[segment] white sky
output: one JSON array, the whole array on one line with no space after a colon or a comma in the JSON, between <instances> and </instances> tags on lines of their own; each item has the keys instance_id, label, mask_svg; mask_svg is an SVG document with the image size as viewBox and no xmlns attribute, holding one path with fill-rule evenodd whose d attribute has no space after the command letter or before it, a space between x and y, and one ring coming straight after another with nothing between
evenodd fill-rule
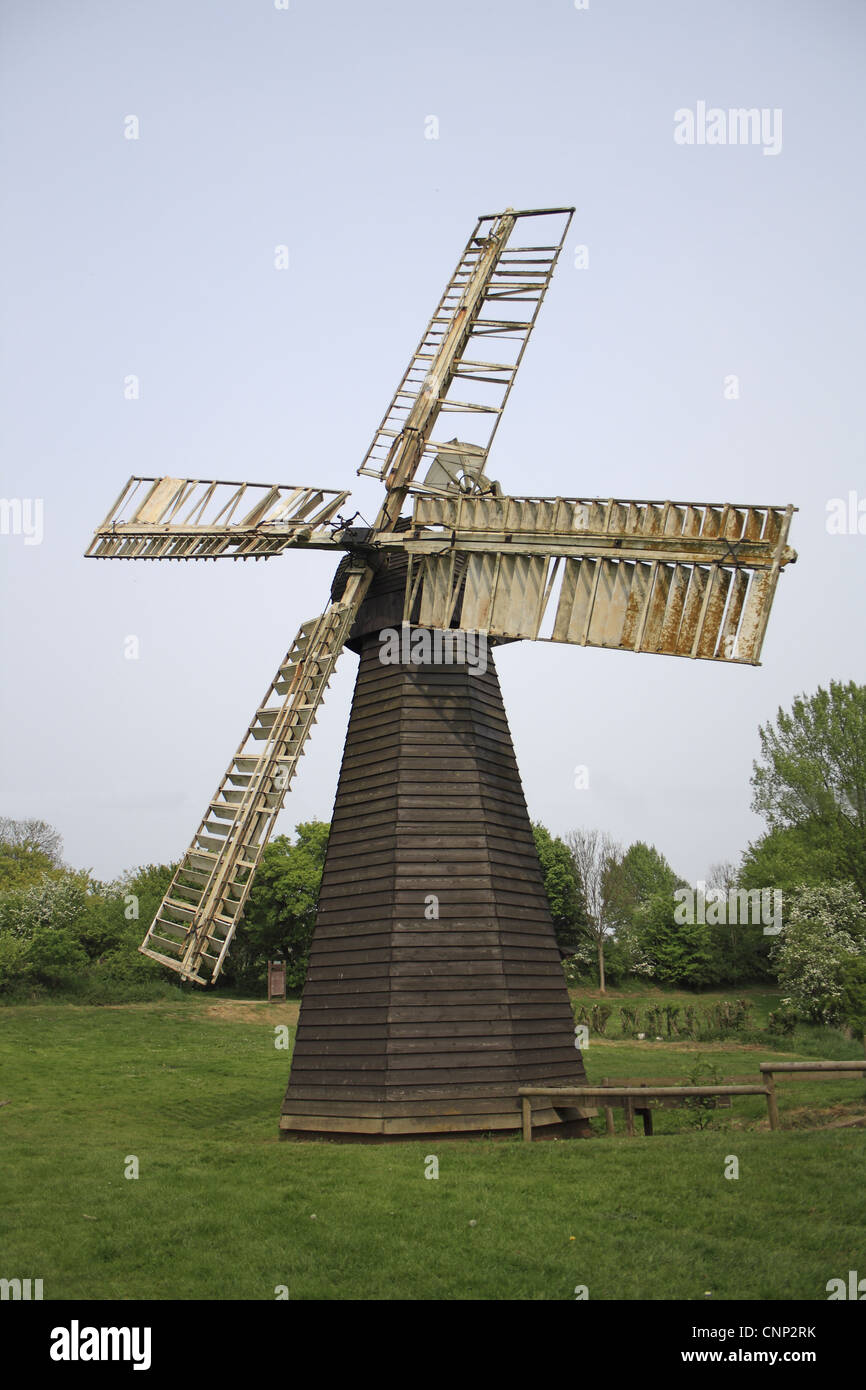
<instances>
[{"instance_id":1,"label":"white sky","mask_svg":"<svg viewBox=\"0 0 866 1390\"><path fill-rule=\"evenodd\" d=\"M286 12L266 0L82 0L76 4L6 0L2 17L0 187L2 191L2 497L44 499L44 543L0 534L3 684L0 712L0 814L43 817L62 831L68 861L102 875L180 856L299 623L325 607L333 562L324 555L288 554L266 564L111 564L82 559L91 534L130 474L166 474L352 487L352 506L372 514L381 489L354 472L479 212L576 203L577 213L488 465L507 492L797 504L791 539L801 558L782 578L759 669L522 642L499 653L498 666L531 815L559 833L586 824L654 843L691 879L759 834L747 785L760 721L830 678L866 680L862 619L866 536L826 533L827 499L866 491L863 412L864 74L866 12L860 2L595 0L582 12L569 0L445 0L442 4L292 0ZM356 660L345 655L278 828L331 812ZM782 109L782 149L676 145L673 112L697 105ZM141 400L123 400L126 374L140 376ZM290 246L290 270L274 270L274 246ZM575 765L589 766L590 790L574 789ZM124 139L124 117L139 116L140 140ZM140 660L124 660L126 636L140 638ZM740 399L723 397L726 375L740 377ZM575 245L589 246L589 269L574 268ZM439 118L439 140L425 140L425 117Z\"/></svg>"}]
</instances>

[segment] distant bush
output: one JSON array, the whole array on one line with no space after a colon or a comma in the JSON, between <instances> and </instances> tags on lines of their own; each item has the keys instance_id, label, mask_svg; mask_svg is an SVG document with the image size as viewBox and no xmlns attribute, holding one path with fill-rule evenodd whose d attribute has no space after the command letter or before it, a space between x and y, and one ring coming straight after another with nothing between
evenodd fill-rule
<instances>
[{"instance_id":1,"label":"distant bush","mask_svg":"<svg viewBox=\"0 0 866 1390\"><path fill-rule=\"evenodd\" d=\"M181 983L178 973L142 954L138 949L173 877L175 865L144 865L107 884L66 868L50 855L59 853L50 828L28 821L6 846L0 821L0 1001L62 996L86 1002L125 1002L164 998L195 987ZM289 992L301 991L305 979L329 828L325 822L299 824L295 842L281 835L268 846L241 924L217 987L227 992L264 995L268 959L284 959Z\"/></svg>"},{"instance_id":2,"label":"distant bush","mask_svg":"<svg viewBox=\"0 0 866 1390\"><path fill-rule=\"evenodd\" d=\"M769 1012L767 1028L770 1033L790 1037L794 1034L798 1020L798 1014L796 1009L791 1005L789 1000L783 1000L778 1009Z\"/></svg>"},{"instance_id":3,"label":"distant bush","mask_svg":"<svg viewBox=\"0 0 866 1390\"><path fill-rule=\"evenodd\" d=\"M642 1034L651 1039L672 1038L706 1041L734 1036L761 1038L762 1034L751 1026L752 1000L739 998L734 1000L715 1001L702 1007L669 1003L648 1005L643 1011L640 1007L621 1007L619 1011L621 1035L635 1037ZM610 1006L594 1004L590 1006L577 1003L575 1007L575 1019L590 1026L591 1030L603 1037L612 1010Z\"/></svg>"},{"instance_id":4,"label":"distant bush","mask_svg":"<svg viewBox=\"0 0 866 1390\"><path fill-rule=\"evenodd\" d=\"M53 868L25 886L11 886L0 892L0 998L10 1002L60 996L95 1002L121 1002L163 997L180 983L175 975L137 951L144 933L143 921L151 921L172 874L169 866L146 866L112 884L101 884L83 873Z\"/></svg>"}]
</instances>

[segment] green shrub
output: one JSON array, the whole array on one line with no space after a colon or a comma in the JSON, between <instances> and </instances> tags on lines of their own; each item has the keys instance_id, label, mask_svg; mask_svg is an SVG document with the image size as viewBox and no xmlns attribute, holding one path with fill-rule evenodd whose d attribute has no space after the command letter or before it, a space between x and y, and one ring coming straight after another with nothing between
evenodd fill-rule
<instances>
[{"instance_id":1,"label":"green shrub","mask_svg":"<svg viewBox=\"0 0 866 1390\"><path fill-rule=\"evenodd\" d=\"M770 1012L767 1025L768 1030L771 1034L791 1037L794 1033L798 1020L797 1010L787 1000L783 1000L781 1004L777 1009Z\"/></svg>"},{"instance_id":2,"label":"green shrub","mask_svg":"<svg viewBox=\"0 0 866 1390\"><path fill-rule=\"evenodd\" d=\"M695 1127L701 1130L708 1128L712 1121L718 1098L713 1096L703 1096L699 1097L686 1097L683 1102L689 1122ZM698 1057L688 1074L688 1083L693 1086L705 1086L721 1084L722 1074L717 1065Z\"/></svg>"},{"instance_id":3,"label":"green shrub","mask_svg":"<svg viewBox=\"0 0 866 1390\"><path fill-rule=\"evenodd\" d=\"M604 1036L608 1020L613 1010L613 1006L606 1004L597 1004L593 1006L591 1016L591 1029L600 1036Z\"/></svg>"}]
</instances>

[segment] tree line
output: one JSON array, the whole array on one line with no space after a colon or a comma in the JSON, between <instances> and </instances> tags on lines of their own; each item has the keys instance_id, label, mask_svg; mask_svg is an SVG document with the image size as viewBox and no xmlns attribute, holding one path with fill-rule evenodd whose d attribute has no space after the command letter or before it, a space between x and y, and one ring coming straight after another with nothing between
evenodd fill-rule
<instances>
[{"instance_id":1,"label":"tree line","mask_svg":"<svg viewBox=\"0 0 866 1390\"><path fill-rule=\"evenodd\" d=\"M694 989L764 980L778 981L789 1016L827 1024L849 1023L861 1035L866 1029L866 687L833 681L810 696L802 695L759 729L760 752L751 775L752 809L764 818L767 830L742 853L739 864L714 863L702 888L685 883L655 847L639 840L625 850L599 829L578 829L557 840L538 824L535 833L558 938L570 978L595 984L601 990L628 977L644 977L662 985ZM762 910L771 897L774 911L769 916Z\"/></svg>"},{"instance_id":2,"label":"tree line","mask_svg":"<svg viewBox=\"0 0 866 1390\"><path fill-rule=\"evenodd\" d=\"M581 827L558 837L539 822L532 826L546 893L568 980L605 989L633 977L691 990L776 979L793 1013L820 1023L866 1016L866 687L832 682L759 728L760 752L751 777L752 807L765 818L766 831L742 853L739 865L718 862L709 870L701 911L682 911L695 886L687 884L655 846L641 839L623 848L601 829ZM0 818L0 997L19 998L60 991L96 1000L146 997L178 987L177 975L138 953L138 946L170 882L175 865L142 865L108 884L63 864L60 834L43 821ZM264 988L268 959L286 960L288 990L300 992L305 977L329 832L326 822L298 824L294 837L278 836L266 847L247 908L222 974L222 988L258 993ZM766 890L781 895L781 931L765 932L766 919L732 920L731 897Z\"/></svg>"}]
</instances>

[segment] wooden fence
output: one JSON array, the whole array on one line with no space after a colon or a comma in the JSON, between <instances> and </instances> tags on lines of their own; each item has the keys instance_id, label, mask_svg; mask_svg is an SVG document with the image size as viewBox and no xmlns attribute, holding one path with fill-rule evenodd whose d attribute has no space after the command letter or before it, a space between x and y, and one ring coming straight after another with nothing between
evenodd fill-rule
<instances>
[{"instance_id":1,"label":"wooden fence","mask_svg":"<svg viewBox=\"0 0 866 1390\"><path fill-rule=\"evenodd\" d=\"M808 1081L851 1079L858 1074L866 1075L866 1058L862 1061L831 1061L780 1063L760 1063L759 1067L762 1077L766 1079L768 1094L768 1110L771 1129L780 1128L777 1101L775 1075L789 1076L795 1079Z\"/></svg>"},{"instance_id":2,"label":"wooden fence","mask_svg":"<svg viewBox=\"0 0 866 1390\"><path fill-rule=\"evenodd\" d=\"M800 1080L840 1080L866 1074L866 1058L862 1061L775 1063L760 1063L761 1084L678 1085L656 1080L628 1082L624 1084L606 1081L600 1086L532 1086L519 1088L522 1105L522 1127L524 1141L532 1138L532 1098L543 1098L561 1102L566 1108L572 1101L578 1108L588 1102L599 1102L605 1113L607 1133L615 1133L613 1107L623 1108L628 1137L635 1135L634 1116L641 1113L645 1135L653 1134L651 1104L682 1106L692 1099L716 1097L722 1105L739 1095L762 1095L766 1098L770 1128L774 1130L780 1128L775 1080L776 1075L794 1077Z\"/></svg>"}]
</instances>

